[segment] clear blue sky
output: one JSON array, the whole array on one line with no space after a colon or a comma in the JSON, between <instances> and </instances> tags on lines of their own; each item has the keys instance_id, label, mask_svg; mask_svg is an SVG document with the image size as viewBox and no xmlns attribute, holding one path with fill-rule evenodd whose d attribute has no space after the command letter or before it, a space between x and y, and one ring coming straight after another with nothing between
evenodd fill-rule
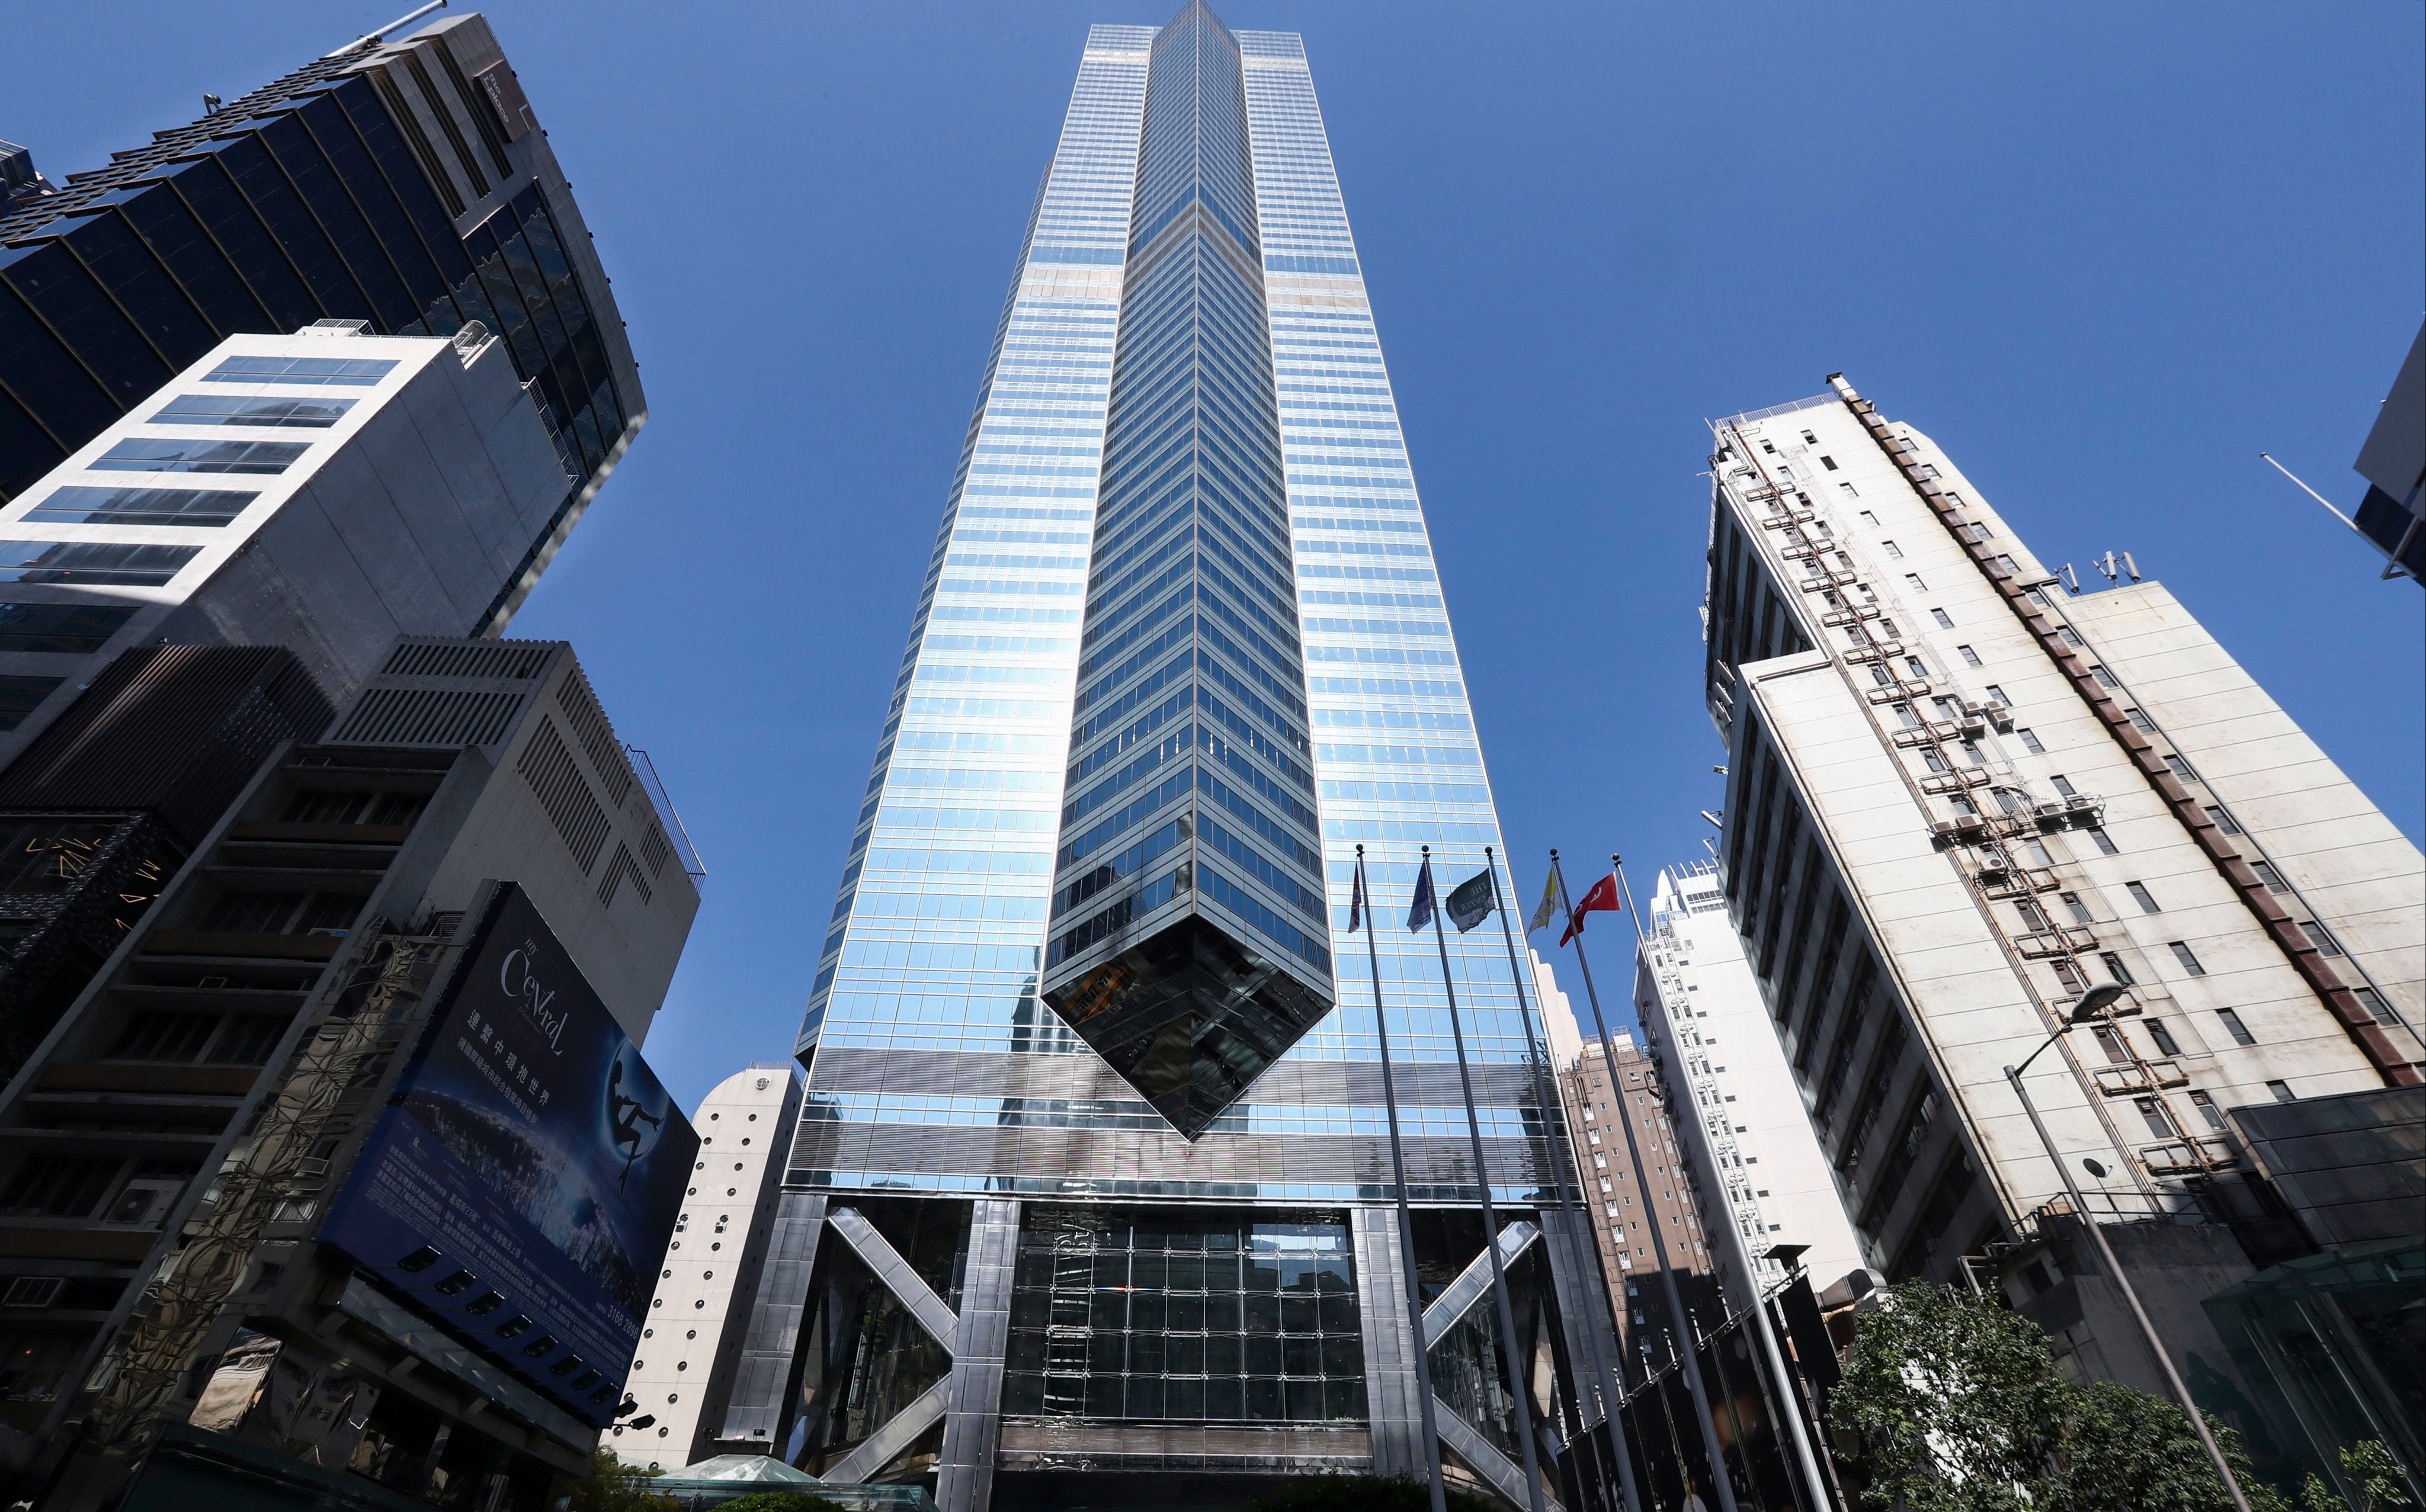
<instances>
[{"instance_id":1,"label":"clear blue sky","mask_svg":"<svg viewBox=\"0 0 2426 1512\"><path fill-rule=\"evenodd\" d=\"M1816 393L1832 369L1940 441L2047 560L2135 552L2414 838L2426 827L2426 600L2256 458L2267 448L2346 507L2364 491L2350 465L2426 306L2426 12L2413 0L2313 5L1374 6L1234 0L1233 25L1303 31L1393 373L1509 840L1529 893L1545 849L1627 853L1630 869L1698 856L1722 754L1698 700L1706 419ZM648 1052L687 1102L741 1063L788 1052L925 563L1018 241L1092 21L1158 24L1175 5L653 5L499 0L488 8L594 229L640 359L654 418L513 628L574 641L623 736L652 749L712 871L704 910ZM221 0L212 5L7 0L0 125L54 175L93 164L407 9L407 0Z\"/></svg>"}]
</instances>

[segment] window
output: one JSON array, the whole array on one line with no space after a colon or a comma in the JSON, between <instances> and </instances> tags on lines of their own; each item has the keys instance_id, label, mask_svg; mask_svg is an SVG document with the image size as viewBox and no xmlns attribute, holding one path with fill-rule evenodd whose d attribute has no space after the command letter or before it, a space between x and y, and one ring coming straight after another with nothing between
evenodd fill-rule
<instances>
[{"instance_id":1,"label":"window","mask_svg":"<svg viewBox=\"0 0 2426 1512\"><path fill-rule=\"evenodd\" d=\"M2219 1018L2235 1044L2240 1046L2254 1046L2256 1041L2234 1009L2226 1007L2217 1010Z\"/></svg>"},{"instance_id":2,"label":"window","mask_svg":"<svg viewBox=\"0 0 2426 1512\"><path fill-rule=\"evenodd\" d=\"M2278 1102L2289 1102L2297 1100L2286 1081L2269 1081L2264 1084L2267 1089Z\"/></svg>"},{"instance_id":3,"label":"window","mask_svg":"<svg viewBox=\"0 0 2426 1512\"><path fill-rule=\"evenodd\" d=\"M2016 728L2015 734L2026 751L2032 754L2045 754L2045 746L2029 727Z\"/></svg>"},{"instance_id":4,"label":"window","mask_svg":"<svg viewBox=\"0 0 2426 1512\"><path fill-rule=\"evenodd\" d=\"M23 517L26 520L68 523L219 527L229 523L259 496L257 492L216 490L119 488L71 486L56 490Z\"/></svg>"},{"instance_id":5,"label":"window","mask_svg":"<svg viewBox=\"0 0 2426 1512\"><path fill-rule=\"evenodd\" d=\"M1888 557L1900 559L1904 555L1895 541L1888 539L1884 539L1881 543L1883 550Z\"/></svg>"},{"instance_id":6,"label":"window","mask_svg":"<svg viewBox=\"0 0 2426 1512\"><path fill-rule=\"evenodd\" d=\"M2198 780L2196 774L2185 758L2177 754L2167 754L2164 759L2169 769L2177 780L2187 782Z\"/></svg>"},{"instance_id":7,"label":"window","mask_svg":"<svg viewBox=\"0 0 2426 1512\"><path fill-rule=\"evenodd\" d=\"M2113 982L2126 987L2135 985L2135 980L2119 954L2112 952L2102 952L2099 957Z\"/></svg>"},{"instance_id":8,"label":"window","mask_svg":"<svg viewBox=\"0 0 2426 1512\"><path fill-rule=\"evenodd\" d=\"M136 611L134 606L43 603L0 603L0 651L79 654L99 651Z\"/></svg>"},{"instance_id":9,"label":"window","mask_svg":"<svg viewBox=\"0 0 2426 1512\"><path fill-rule=\"evenodd\" d=\"M1926 592L1926 585L1917 574L1907 573L1904 578L1910 588L1917 592Z\"/></svg>"},{"instance_id":10,"label":"window","mask_svg":"<svg viewBox=\"0 0 2426 1512\"><path fill-rule=\"evenodd\" d=\"M1995 787L1993 791L2001 810L2009 815L2021 812L2021 805L2012 792L2002 787Z\"/></svg>"},{"instance_id":11,"label":"window","mask_svg":"<svg viewBox=\"0 0 2426 1512\"><path fill-rule=\"evenodd\" d=\"M2119 854L2119 848L2102 827L2088 827L2086 830L2101 853L2107 855Z\"/></svg>"},{"instance_id":12,"label":"window","mask_svg":"<svg viewBox=\"0 0 2426 1512\"><path fill-rule=\"evenodd\" d=\"M1977 767L1984 765L1984 757L1980 747L1974 742L1966 739L1960 742L1958 748L1967 764Z\"/></svg>"},{"instance_id":13,"label":"window","mask_svg":"<svg viewBox=\"0 0 2426 1512\"><path fill-rule=\"evenodd\" d=\"M2206 812L2211 821L2221 832L2231 835L2238 835L2244 833L2224 809L2219 806L2207 806Z\"/></svg>"},{"instance_id":14,"label":"window","mask_svg":"<svg viewBox=\"0 0 2426 1512\"><path fill-rule=\"evenodd\" d=\"M1880 523L1872 511L1863 510L1858 513L1862 523L1868 528L1877 528ZM1848 483L1840 485L1850 495L1852 491L1852 484Z\"/></svg>"},{"instance_id":15,"label":"window","mask_svg":"<svg viewBox=\"0 0 2426 1512\"><path fill-rule=\"evenodd\" d=\"M1909 703L1897 703L1891 707L1902 726L1909 727L1917 727L1921 723Z\"/></svg>"},{"instance_id":16,"label":"window","mask_svg":"<svg viewBox=\"0 0 2426 1512\"><path fill-rule=\"evenodd\" d=\"M185 440L134 438L119 442L105 455L89 465L90 471L231 474L281 474L308 449L308 442Z\"/></svg>"},{"instance_id":17,"label":"window","mask_svg":"<svg viewBox=\"0 0 2426 1512\"><path fill-rule=\"evenodd\" d=\"M2251 864L2254 872L2270 892L2277 894L2289 893L2289 887L2275 868L2265 861L2253 861Z\"/></svg>"},{"instance_id":18,"label":"window","mask_svg":"<svg viewBox=\"0 0 2426 1512\"><path fill-rule=\"evenodd\" d=\"M2085 994L2090 985L2086 976L2070 958L2057 957L2051 961L2052 969L2064 992L2074 995Z\"/></svg>"},{"instance_id":19,"label":"window","mask_svg":"<svg viewBox=\"0 0 2426 1512\"><path fill-rule=\"evenodd\" d=\"M2135 728L2144 733L2157 733L2155 722L2139 707L2129 707L2126 712Z\"/></svg>"},{"instance_id":20,"label":"window","mask_svg":"<svg viewBox=\"0 0 2426 1512\"><path fill-rule=\"evenodd\" d=\"M1880 621L1880 629L1884 637L1891 641L1899 638L1900 634L1892 619L1882 618Z\"/></svg>"},{"instance_id":21,"label":"window","mask_svg":"<svg viewBox=\"0 0 2426 1512\"><path fill-rule=\"evenodd\" d=\"M2076 893L2066 892L2060 894L2061 901L2064 904L2076 923L2087 925L2094 922L2093 912Z\"/></svg>"},{"instance_id":22,"label":"window","mask_svg":"<svg viewBox=\"0 0 2426 1512\"><path fill-rule=\"evenodd\" d=\"M1926 768L1932 772L1943 772L1949 769L1943 758L1933 748L1922 747L1920 752Z\"/></svg>"},{"instance_id":23,"label":"window","mask_svg":"<svg viewBox=\"0 0 2426 1512\"><path fill-rule=\"evenodd\" d=\"M1978 667L1983 665L1981 660L1972 646L1963 643L1956 648L1965 666Z\"/></svg>"},{"instance_id":24,"label":"window","mask_svg":"<svg viewBox=\"0 0 2426 1512\"><path fill-rule=\"evenodd\" d=\"M1848 481L1840 481L1838 486L1844 497L1849 498L1854 498L1859 496L1855 486ZM1868 520L1868 512L1864 511L1867 523L1874 524L1875 520Z\"/></svg>"},{"instance_id":25,"label":"window","mask_svg":"<svg viewBox=\"0 0 2426 1512\"><path fill-rule=\"evenodd\" d=\"M2321 955L2328 957L2341 957L2344 953L2331 934L2320 925L2312 921L2301 921L2300 927Z\"/></svg>"},{"instance_id":26,"label":"window","mask_svg":"<svg viewBox=\"0 0 2426 1512\"><path fill-rule=\"evenodd\" d=\"M2010 708L2013 703L2001 686L1992 684L1986 685L1986 692L1991 701L2002 707Z\"/></svg>"},{"instance_id":27,"label":"window","mask_svg":"<svg viewBox=\"0 0 2426 1512\"><path fill-rule=\"evenodd\" d=\"M1936 480L1940 475L1937 470L1932 464L1921 463L1917 466L1916 470L1922 478L1929 480Z\"/></svg>"},{"instance_id":28,"label":"window","mask_svg":"<svg viewBox=\"0 0 2426 1512\"><path fill-rule=\"evenodd\" d=\"M141 545L89 541L0 541L0 582L156 587L165 585L200 551L199 547Z\"/></svg>"},{"instance_id":29,"label":"window","mask_svg":"<svg viewBox=\"0 0 2426 1512\"><path fill-rule=\"evenodd\" d=\"M2030 838L2024 841L2025 847L2035 864L2044 867L2052 867L2055 863L2051 853L2041 840Z\"/></svg>"},{"instance_id":30,"label":"window","mask_svg":"<svg viewBox=\"0 0 2426 1512\"><path fill-rule=\"evenodd\" d=\"M345 398L305 399L240 396L229 394L180 394L151 417L151 424L191 426L239 426L293 428L327 428L342 418L356 401Z\"/></svg>"},{"instance_id":31,"label":"window","mask_svg":"<svg viewBox=\"0 0 2426 1512\"><path fill-rule=\"evenodd\" d=\"M1924 663L1917 656L1906 656L1905 663L1911 677L1917 680L1926 680L1930 674Z\"/></svg>"},{"instance_id":32,"label":"window","mask_svg":"<svg viewBox=\"0 0 2426 1512\"><path fill-rule=\"evenodd\" d=\"M2168 943L2176 960L2188 974L2194 976L2202 976L2206 974L2205 969L2190 946L2185 941L2175 941Z\"/></svg>"},{"instance_id":33,"label":"window","mask_svg":"<svg viewBox=\"0 0 2426 1512\"><path fill-rule=\"evenodd\" d=\"M1932 607L1930 612L1938 627L1943 628L1953 628L1953 622L1950 616L1940 607Z\"/></svg>"},{"instance_id":34,"label":"window","mask_svg":"<svg viewBox=\"0 0 2426 1512\"><path fill-rule=\"evenodd\" d=\"M2119 688L2119 683L2102 664L2094 664L2090 669L2100 685L2109 689Z\"/></svg>"},{"instance_id":35,"label":"window","mask_svg":"<svg viewBox=\"0 0 2426 1512\"><path fill-rule=\"evenodd\" d=\"M2069 797L2078 796L2077 790L2067 778L2062 775L2055 775L2050 778L2050 783L2059 795Z\"/></svg>"},{"instance_id":36,"label":"window","mask_svg":"<svg viewBox=\"0 0 2426 1512\"><path fill-rule=\"evenodd\" d=\"M2175 1137L2175 1133L2156 1098L2135 1099L2135 1105L2153 1137L2165 1140Z\"/></svg>"},{"instance_id":37,"label":"window","mask_svg":"<svg viewBox=\"0 0 2426 1512\"><path fill-rule=\"evenodd\" d=\"M1948 696L1937 696L1932 699L1940 718L1951 721L1960 720L1963 712L1959 700Z\"/></svg>"},{"instance_id":38,"label":"window","mask_svg":"<svg viewBox=\"0 0 2426 1512\"><path fill-rule=\"evenodd\" d=\"M1883 686L1892 685L1895 680L1892 675L1883 664L1871 663L1868 668L1875 684Z\"/></svg>"},{"instance_id":39,"label":"window","mask_svg":"<svg viewBox=\"0 0 2426 1512\"><path fill-rule=\"evenodd\" d=\"M1838 471L1838 466L1830 456L1822 455L1819 458L1825 471Z\"/></svg>"},{"instance_id":40,"label":"window","mask_svg":"<svg viewBox=\"0 0 2426 1512\"><path fill-rule=\"evenodd\" d=\"M2140 880L2126 881L2126 890L2143 912L2153 913L2162 910L2148 889Z\"/></svg>"},{"instance_id":41,"label":"window","mask_svg":"<svg viewBox=\"0 0 2426 1512\"><path fill-rule=\"evenodd\" d=\"M2190 1093L2190 1100L2202 1115L2212 1131L2224 1132L2226 1125L2222 1111L2208 1093L2195 1090Z\"/></svg>"},{"instance_id":42,"label":"window","mask_svg":"<svg viewBox=\"0 0 2426 1512\"><path fill-rule=\"evenodd\" d=\"M2159 1052L2165 1056L2178 1056L2181 1053L2179 1046L2167 1026L2162 1021L2153 1019L2146 1021L2147 1031Z\"/></svg>"},{"instance_id":43,"label":"window","mask_svg":"<svg viewBox=\"0 0 2426 1512\"><path fill-rule=\"evenodd\" d=\"M394 360L295 358L266 356L237 356L227 359L203 378L203 381L253 384L286 384L322 386L368 386L376 384L398 364Z\"/></svg>"},{"instance_id":44,"label":"window","mask_svg":"<svg viewBox=\"0 0 2426 1512\"><path fill-rule=\"evenodd\" d=\"M2111 1065L2127 1065L2131 1063L2133 1057L2119 1033L2111 1025L2099 1024L2093 1029L2094 1037Z\"/></svg>"},{"instance_id":45,"label":"window","mask_svg":"<svg viewBox=\"0 0 2426 1512\"><path fill-rule=\"evenodd\" d=\"M2018 575L2019 571L2015 560L2008 555L2000 555L1996 557L1997 564L2009 575Z\"/></svg>"},{"instance_id":46,"label":"window","mask_svg":"<svg viewBox=\"0 0 2426 1512\"><path fill-rule=\"evenodd\" d=\"M2379 1024L2395 1024L2398 1020L2385 998L2372 988L2361 986L2353 990L2360 1003Z\"/></svg>"}]
</instances>

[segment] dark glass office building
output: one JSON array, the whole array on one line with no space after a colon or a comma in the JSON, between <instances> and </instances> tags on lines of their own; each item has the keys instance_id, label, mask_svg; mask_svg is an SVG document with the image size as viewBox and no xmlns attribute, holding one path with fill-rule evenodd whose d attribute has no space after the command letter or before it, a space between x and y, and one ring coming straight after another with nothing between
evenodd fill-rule
<instances>
[{"instance_id":1,"label":"dark glass office building","mask_svg":"<svg viewBox=\"0 0 2426 1512\"><path fill-rule=\"evenodd\" d=\"M360 321L372 333L450 336L474 320L505 337L575 484L471 634L493 633L507 621L646 417L636 367L602 269L561 172L484 17L447 18L400 41L369 40L322 58L89 171L69 174L57 192L0 208L0 502L14 496L231 333L287 332L322 320Z\"/></svg>"}]
</instances>

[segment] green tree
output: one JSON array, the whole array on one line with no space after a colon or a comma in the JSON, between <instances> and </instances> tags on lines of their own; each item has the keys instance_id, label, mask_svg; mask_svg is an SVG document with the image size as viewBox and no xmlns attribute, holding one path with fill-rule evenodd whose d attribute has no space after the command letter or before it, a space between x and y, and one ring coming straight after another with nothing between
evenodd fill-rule
<instances>
[{"instance_id":1,"label":"green tree","mask_svg":"<svg viewBox=\"0 0 2426 1512\"><path fill-rule=\"evenodd\" d=\"M2057 1448L2065 1403L2046 1337L2034 1325L2001 1308L1928 1282L1905 1282L1891 1289L1861 1322L1842 1382L1830 1396L1829 1425L1862 1444L1870 1505L1920 1512L2046 1512L2046 1504L2027 1490L2041 1482Z\"/></svg>"},{"instance_id":2,"label":"green tree","mask_svg":"<svg viewBox=\"0 0 2426 1512\"><path fill-rule=\"evenodd\" d=\"M2176 1405L2109 1381L2068 1388L2059 1465L2042 1493L2064 1512L2232 1512L2233 1504L2183 1410ZM2278 1493L2256 1478L2237 1434L2209 1417L2207 1423L2255 1512L2291 1512Z\"/></svg>"},{"instance_id":3,"label":"green tree","mask_svg":"<svg viewBox=\"0 0 2426 1512\"><path fill-rule=\"evenodd\" d=\"M715 1512L848 1512L841 1505L830 1500L807 1492L784 1490L769 1490L752 1494L720 1504Z\"/></svg>"},{"instance_id":4,"label":"green tree","mask_svg":"<svg viewBox=\"0 0 2426 1512\"><path fill-rule=\"evenodd\" d=\"M1296 1478L1283 1488L1250 1502L1249 1512L1430 1512L1429 1489L1423 1480L1403 1476L1385 1477L1342 1473L1327 1473ZM1447 1493L1448 1512L1496 1512L1495 1504L1481 1498L1450 1488Z\"/></svg>"},{"instance_id":5,"label":"green tree","mask_svg":"<svg viewBox=\"0 0 2426 1512\"><path fill-rule=\"evenodd\" d=\"M1892 1288L1860 1325L1844 1381L1831 1397L1829 1425L1861 1442L1870 1506L1923 1512L2233 1512L2230 1496L2181 1407L2112 1382L2073 1386L2058 1375L2046 1337L2037 1327L1993 1301L1922 1281ZM2255 1512L2294 1512L2277 1492L2256 1480L2238 1436L2210 1418L2208 1423Z\"/></svg>"},{"instance_id":6,"label":"green tree","mask_svg":"<svg viewBox=\"0 0 2426 1512\"><path fill-rule=\"evenodd\" d=\"M678 1504L672 1497L647 1488L655 1472L620 1461L608 1449L594 1450L590 1475L567 1486L566 1512L677 1512Z\"/></svg>"},{"instance_id":7,"label":"green tree","mask_svg":"<svg viewBox=\"0 0 2426 1512\"><path fill-rule=\"evenodd\" d=\"M2339 1450L2338 1458L2345 1481L2357 1488L2360 1499L2355 1504L2355 1512L2378 1512L2382 1509L2411 1504L2403 1484L2402 1467L2383 1442L2371 1440ZM2312 1473L2307 1477L2302 1499L2305 1512L2351 1512L2351 1505L2321 1478Z\"/></svg>"}]
</instances>

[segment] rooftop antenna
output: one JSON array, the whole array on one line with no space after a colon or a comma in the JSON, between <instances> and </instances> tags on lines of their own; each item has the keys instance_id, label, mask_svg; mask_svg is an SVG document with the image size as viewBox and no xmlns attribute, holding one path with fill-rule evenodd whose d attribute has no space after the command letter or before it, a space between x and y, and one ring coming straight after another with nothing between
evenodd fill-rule
<instances>
[{"instance_id":1,"label":"rooftop antenna","mask_svg":"<svg viewBox=\"0 0 2426 1512\"><path fill-rule=\"evenodd\" d=\"M222 98L215 94L203 93L202 98L206 115L217 113L223 105Z\"/></svg>"},{"instance_id":2,"label":"rooftop antenna","mask_svg":"<svg viewBox=\"0 0 2426 1512\"><path fill-rule=\"evenodd\" d=\"M2119 554L2111 550L2102 557L2092 562L2110 582L2118 582L2127 574L2133 583L2142 580L2131 555L2127 552Z\"/></svg>"},{"instance_id":3,"label":"rooftop antenna","mask_svg":"<svg viewBox=\"0 0 2426 1512\"><path fill-rule=\"evenodd\" d=\"M434 10L445 8L449 0L431 0L424 5L402 17L359 38L326 56L335 57L381 41L389 34L399 30Z\"/></svg>"},{"instance_id":4,"label":"rooftop antenna","mask_svg":"<svg viewBox=\"0 0 2426 1512\"><path fill-rule=\"evenodd\" d=\"M2081 591L2078 576L2073 564L2065 563L2061 571L2061 575L2069 594L2078 595Z\"/></svg>"}]
</instances>

